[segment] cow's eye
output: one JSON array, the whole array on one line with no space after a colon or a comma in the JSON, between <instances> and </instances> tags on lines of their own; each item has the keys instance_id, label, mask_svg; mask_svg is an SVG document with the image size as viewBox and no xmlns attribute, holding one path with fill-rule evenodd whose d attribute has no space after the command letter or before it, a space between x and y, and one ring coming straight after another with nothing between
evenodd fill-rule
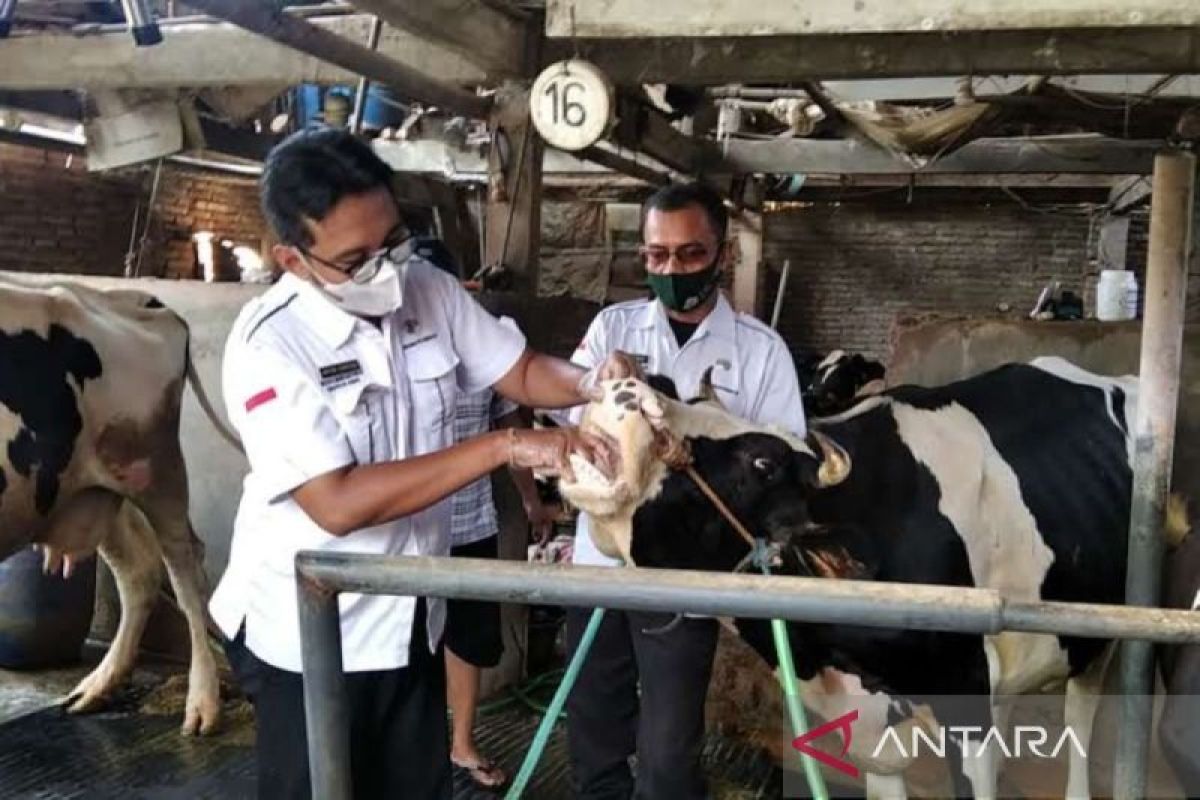
<instances>
[{"instance_id":1,"label":"cow's eye","mask_svg":"<svg viewBox=\"0 0 1200 800\"><path fill-rule=\"evenodd\" d=\"M765 474L771 474L774 469L774 465L770 458L762 457L754 458L753 467L758 471Z\"/></svg>"}]
</instances>

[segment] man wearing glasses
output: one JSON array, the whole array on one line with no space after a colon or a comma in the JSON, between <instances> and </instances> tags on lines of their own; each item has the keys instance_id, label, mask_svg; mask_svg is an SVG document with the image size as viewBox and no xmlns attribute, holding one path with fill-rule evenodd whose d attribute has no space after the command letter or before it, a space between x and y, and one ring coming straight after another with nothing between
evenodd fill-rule
<instances>
[{"instance_id":1,"label":"man wearing glasses","mask_svg":"<svg viewBox=\"0 0 1200 800\"><path fill-rule=\"evenodd\" d=\"M614 444L571 429L540 431L507 429L454 444L455 397L489 387L521 405L562 408L583 403L596 379L630 375L630 365L617 357L593 372L526 349L524 335L492 318L450 277L417 255L390 189L391 170L364 144L342 130L314 129L293 135L268 155L261 183L263 210L280 241L272 254L285 273L278 283L243 309L229 334L223 367L223 390L229 416L242 437L250 467L237 515L229 565L211 601L212 616L227 638L230 663L255 708L260 798L310 798L293 556L301 549L378 554L447 555L450 504L441 501L502 465L569 473L568 455L575 451L612 474ZM450 798L443 661L439 647L445 610L439 599L343 594L339 602L350 713L351 766L356 798Z\"/></svg>"},{"instance_id":2,"label":"man wearing glasses","mask_svg":"<svg viewBox=\"0 0 1200 800\"><path fill-rule=\"evenodd\" d=\"M591 324L572 361L590 369L618 350L633 355L647 373L672 378L682 399L696 397L703 372L713 366L713 384L719 400L731 412L754 422L777 425L803 436L805 423L795 368L784 342L772 329L748 315L735 313L718 288L729 250L725 238L727 215L721 198L702 185L683 184L664 187L648 199L642 209L642 254L653 299L620 303L602 311ZM704 704L717 638L717 622L707 618L689 618L667 633L645 633L663 626L673 615L608 610L567 704L569 743L578 797L584 800L699 800L708 796L700 760L704 726ZM580 515L574 554L576 564L611 565L618 563L599 552L591 540L587 515ZM568 608L568 638L572 648L578 644L591 610ZM628 757L637 754L635 779Z\"/></svg>"}]
</instances>

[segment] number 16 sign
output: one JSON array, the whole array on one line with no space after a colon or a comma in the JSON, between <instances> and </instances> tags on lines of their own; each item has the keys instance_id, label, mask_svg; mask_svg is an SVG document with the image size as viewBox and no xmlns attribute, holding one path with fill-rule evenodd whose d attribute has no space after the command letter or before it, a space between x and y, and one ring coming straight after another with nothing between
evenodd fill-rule
<instances>
[{"instance_id":1,"label":"number 16 sign","mask_svg":"<svg viewBox=\"0 0 1200 800\"><path fill-rule=\"evenodd\" d=\"M611 123L613 111L613 88L601 71L590 63L578 60L569 60L555 63L545 68L533 83L530 94L531 118L536 129L547 143L562 150L577 151L593 145L603 137Z\"/></svg>"}]
</instances>

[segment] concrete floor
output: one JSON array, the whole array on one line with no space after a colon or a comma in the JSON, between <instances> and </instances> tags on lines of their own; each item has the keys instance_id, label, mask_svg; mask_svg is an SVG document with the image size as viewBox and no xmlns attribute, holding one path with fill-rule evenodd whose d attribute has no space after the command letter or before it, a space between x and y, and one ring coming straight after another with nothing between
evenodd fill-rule
<instances>
[{"instance_id":1,"label":"concrete floor","mask_svg":"<svg viewBox=\"0 0 1200 800\"><path fill-rule=\"evenodd\" d=\"M86 654L84 665L33 672L0 670L0 797L50 800L73 798L126 800L171 798L237 800L254 797L253 712L241 699L225 699L222 730L208 737L182 737L178 732L186 686L186 670L178 665L143 661L106 709L93 714L67 715L59 707L61 701L98 660L103 651L92 648ZM781 775L761 750L712 734L705 743L705 760L712 780L713 796L721 800L745 800L780 797ZM477 738L479 745L512 775L518 770L540 717L518 700L496 703L480 717ZM558 724L526 794L532 800L568 800L571 796L564 724ZM465 781L457 781L453 800L482 800L497 796L478 792Z\"/></svg>"}]
</instances>

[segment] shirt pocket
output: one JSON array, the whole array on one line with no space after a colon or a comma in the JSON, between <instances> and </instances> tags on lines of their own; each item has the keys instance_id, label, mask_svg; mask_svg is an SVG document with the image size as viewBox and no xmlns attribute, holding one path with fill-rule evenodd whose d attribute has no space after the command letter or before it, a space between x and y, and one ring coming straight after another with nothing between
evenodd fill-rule
<instances>
[{"instance_id":1,"label":"shirt pocket","mask_svg":"<svg viewBox=\"0 0 1200 800\"><path fill-rule=\"evenodd\" d=\"M454 422L458 389L456 379L456 371L460 362L456 354L446 348L435 338L405 348L406 370L410 385L413 418L416 426L422 431L441 432L452 426Z\"/></svg>"},{"instance_id":2,"label":"shirt pocket","mask_svg":"<svg viewBox=\"0 0 1200 800\"><path fill-rule=\"evenodd\" d=\"M358 464L363 465L389 460L391 456L385 437L385 424L383 411L384 391L379 387L361 383L356 385L342 387L332 391L333 406Z\"/></svg>"}]
</instances>

